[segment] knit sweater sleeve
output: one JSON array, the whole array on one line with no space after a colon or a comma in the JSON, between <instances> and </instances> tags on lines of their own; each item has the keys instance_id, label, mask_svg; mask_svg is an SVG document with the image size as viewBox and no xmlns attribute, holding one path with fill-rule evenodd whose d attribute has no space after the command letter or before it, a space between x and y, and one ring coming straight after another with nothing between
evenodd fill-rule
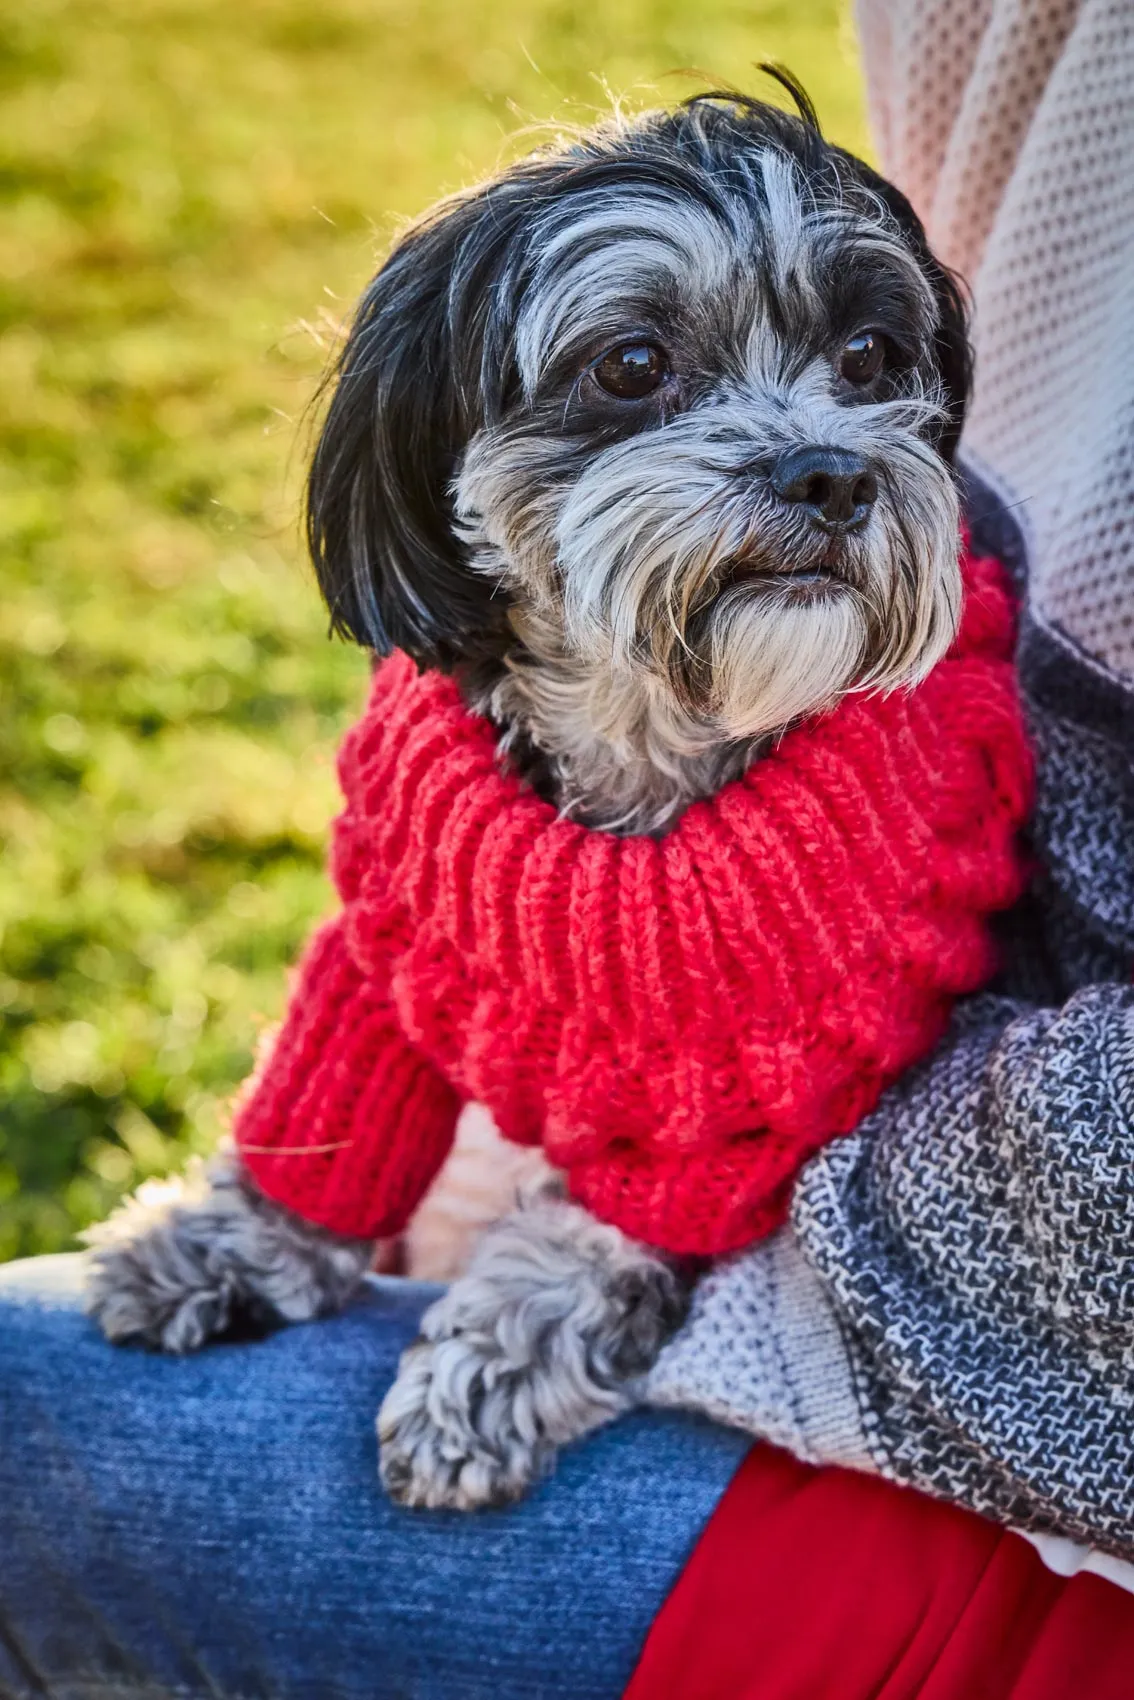
<instances>
[{"instance_id":1,"label":"knit sweater sleeve","mask_svg":"<svg viewBox=\"0 0 1134 1700\"><path fill-rule=\"evenodd\" d=\"M283 1023L244 1092L235 1117L234 1135L242 1160L263 1191L303 1217L348 1237L371 1238L398 1233L420 1200L452 1144L460 1102L454 1090L402 1035L382 976L362 971L348 948L346 916L340 915L317 932L303 960Z\"/></svg>"},{"instance_id":2,"label":"knit sweater sleeve","mask_svg":"<svg viewBox=\"0 0 1134 1700\"><path fill-rule=\"evenodd\" d=\"M1131 1373L1134 1361L1134 989L1100 985L1079 991L1060 1011L1033 1009L1003 999L976 999L934 1059L906 1076L851 1138L832 1143L802 1172L788 1229L711 1274L698 1290L690 1323L662 1356L649 1389L655 1403L691 1405L787 1446L802 1458L872 1470L1031 1531L1061 1534L1129 1559L1134 1557L1134 1454L1129 1446Z\"/></svg>"}]
</instances>

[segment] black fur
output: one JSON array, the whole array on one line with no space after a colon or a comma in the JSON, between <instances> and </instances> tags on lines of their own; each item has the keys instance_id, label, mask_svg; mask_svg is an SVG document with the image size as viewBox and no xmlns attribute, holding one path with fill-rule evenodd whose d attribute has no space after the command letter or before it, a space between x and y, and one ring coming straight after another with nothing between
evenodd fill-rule
<instances>
[{"instance_id":1,"label":"black fur","mask_svg":"<svg viewBox=\"0 0 1134 1700\"><path fill-rule=\"evenodd\" d=\"M932 286L938 310L935 351L938 368L946 392L948 419L935 444L944 461L953 466L972 383L973 357L968 332L968 313L965 288L961 279L938 261L929 247L924 228L906 197L893 185L860 160L839 150L861 183L881 199Z\"/></svg>"}]
</instances>

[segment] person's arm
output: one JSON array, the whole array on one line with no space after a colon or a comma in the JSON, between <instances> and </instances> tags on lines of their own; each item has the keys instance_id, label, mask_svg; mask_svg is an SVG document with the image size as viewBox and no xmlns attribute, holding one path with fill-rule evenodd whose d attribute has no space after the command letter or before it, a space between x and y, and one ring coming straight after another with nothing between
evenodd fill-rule
<instances>
[{"instance_id":1,"label":"person's arm","mask_svg":"<svg viewBox=\"0 0 1134 1700\"><path fill-rule=\"evenodd\" d=\"M666 1351L650 1384L656 1402L701 1406L787 1445L798 1457L871 1469L1027 1529L1055 1531L1129 1557L1134 1553L1134 1456L1128 1444L1134 1336L1134 989L1098 986L1076 994L1062 1011L1026 1010L999 998L977 1000L939 1053L895 1088L852 1138L834 1142L808 1166L796 1190L791 1229L709 1277L697 1293L691 1325Z\"/></svg>"}]
</instances>

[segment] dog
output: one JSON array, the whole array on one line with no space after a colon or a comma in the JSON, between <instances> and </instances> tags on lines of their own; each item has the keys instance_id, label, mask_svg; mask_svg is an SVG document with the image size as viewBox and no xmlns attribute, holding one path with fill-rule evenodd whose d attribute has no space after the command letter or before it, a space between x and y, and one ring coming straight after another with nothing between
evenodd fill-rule
<instances>
[{"instance_id":1,"label":"dog","mask_svg":"<svg viewBox=\"0 0 1134 1700\"><path fill-rule=\"evenodd\" d=\"M501 757L566 816L606 833L664 835L690 806L743 774L785 729L854 693L915 683L945 654L957 626L959 508L953 462L971 376L964 298L902 195L865 164L824 139L803 91L781 72L796 112L726 92L573 135L434 209L401 238L363 297L339 363L308 486L309 545L334 628L382 655L395 648L458 679L466 703L495 727ZM427 1312L380 1412L381 1476L405 1505L471 1509L521 1495L561 1446L622 1411L683 1312L687 1281L674 1262L597 1221L552 1183L538 1187L478 1242L469 1268ZM188 1352L243 1318L276 1323L322 1316L342 1306L374 1260L373 1242L338 1240L263 1197L230 1151L177 1182L152 1183L91 1234L89 1307L109 1338Z\"/></svg>"}]
</instances>

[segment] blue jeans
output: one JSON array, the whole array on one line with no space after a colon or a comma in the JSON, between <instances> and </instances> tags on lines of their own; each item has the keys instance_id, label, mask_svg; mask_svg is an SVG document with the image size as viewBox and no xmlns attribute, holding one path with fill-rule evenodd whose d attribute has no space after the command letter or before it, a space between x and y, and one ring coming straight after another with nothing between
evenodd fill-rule
<instances>
[{"instance_id":1,"label":"blue jeans","mask_svg":"<svg viewBox=\"0 0 1134 1700\"><path fill-rule=\"evenodd\" d=\"M0 1700L165 1700L463 1700L609 1700L623 1692L651 1622L749 1443L740 1435L683 1415L637 1414L569 1449L555 1474L518 1507L472 1515L401 1511L377 1485L374 1415L433 1288L376 1278L343 1316L178 1360L107 1346L80 1312L80 1259L65 1256L0 1267Z\"/></svg>"}]
</instances>

